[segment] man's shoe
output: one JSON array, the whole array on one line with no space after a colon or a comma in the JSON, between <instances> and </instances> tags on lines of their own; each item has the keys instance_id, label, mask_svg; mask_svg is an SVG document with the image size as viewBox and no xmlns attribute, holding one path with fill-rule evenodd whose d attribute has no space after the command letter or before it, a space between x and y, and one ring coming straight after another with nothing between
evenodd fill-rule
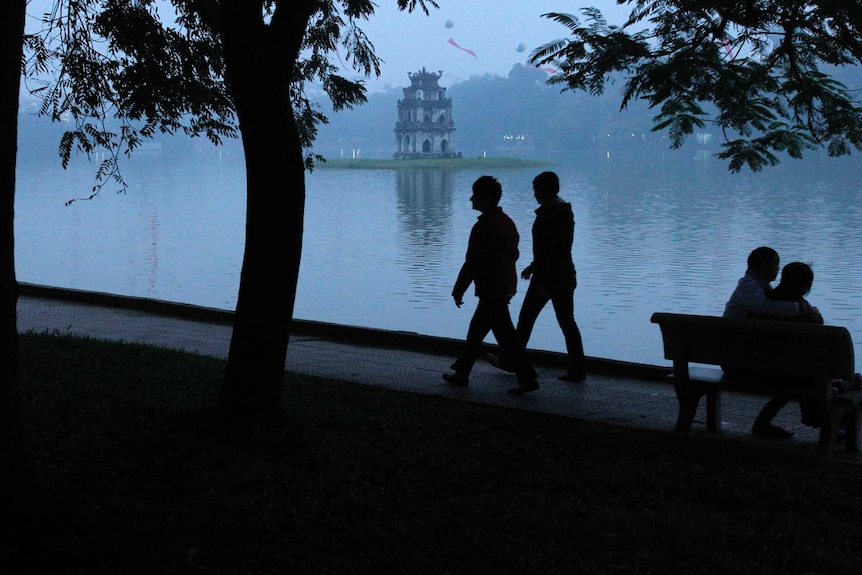
<instances>
[{"instance_id":1,"label":"man's shoe","mask_svg":"<svg viewBox=\"0 0 862 575\"><path fill-rule=\"evenodd\" d=\"M558 377L558 380L567 382L571 382L578 383L586 381L586 374L576 374L568 373Z\"/></svg>"},{"instance_id":2,"label":"man's shoe","mask_svg":"<svg viewBox=\"0 0 862 575\"><path fill-rule=\"evenodd\" d=\"M509 373L513 373L516 371L514 369L504 363L504 361L499 357L491 353L487 353L486 357L489 363L494 367Z\"/></svg>"},{"instance_id":3,"label":"man's shoe","mask_svg":"<svg viewBox=\"0 0 862 575\"><path fill-rule=\"evenodd\" d=\"M451 373L443 373L442 376L443 379L450 384L463 387L468 386L469 382L469 378L463 375L456 372Z\"/></svg>"},{"instance_id":4,"label":"man's shoe","mask_svg":"<svg viewBox=\"0 0 862 575\"><path fill-rule=\"evenodd\" d=\"M539 387L538 381L534 380L527 383L520 384L517 388L508 389L508 393L515 395L520 395L525 394L538 389Z\"/></svg>"},{"instance_id":5,"label":"man's shoe","mask_svg":"<svg viewBox=\"0 0 862 575\"><path fill-rule=\"evenodd\" d=\"M791 438L794 434L793 432L786 430L781 427L769 423L765 424L756 424L751 429L752 434L759 437L763 437L781 439L786 439Z\"/></svg>"}]
</instances>

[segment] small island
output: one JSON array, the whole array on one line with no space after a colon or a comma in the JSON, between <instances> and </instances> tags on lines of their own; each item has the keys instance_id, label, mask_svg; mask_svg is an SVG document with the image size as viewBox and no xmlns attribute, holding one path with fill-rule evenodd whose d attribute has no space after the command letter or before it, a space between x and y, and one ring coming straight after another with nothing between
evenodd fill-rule
<instances>
[{"instance_id":1,"label":"small island","mask_svg":"<svg viewBox=\"0 0 862 575\"><path fill-rule=\"evenodd\" d=\"M529 168L555 165L552 161L499 157L485 157L463 158L391 159L362 159L340 158L327 159L323 161L316 161L314 165L315 169L360 169L369 170L390 169L394 170L401 169L484 169Z\"/></svg>"},{"instance_id":2,"label":"small island","mask_svg":"<svg viewBox=\"0 0 862 575\"><path fill-rule=\"evenodd\" d=\"M345 158L343 153L337 158L324 158L314 162L314 167L324 169L385 170L440 169L454 170L461 169L485 170L494 169L516 169L544 167L554 164L549 161L508 157L486 157L484 150L481 156L464 157L461 151L456 151L455 140L456 129L452 113L452 99L446 96L446 88L439 85L438 81L442 75L442 71L434 73L423 67L419 72L409 74L410 86L403 88L403 99L398 100L398 118L394 129L396 149L391 159L362 159L357 150L353 150L352 157Z\"/></svg>"}]
</instances>

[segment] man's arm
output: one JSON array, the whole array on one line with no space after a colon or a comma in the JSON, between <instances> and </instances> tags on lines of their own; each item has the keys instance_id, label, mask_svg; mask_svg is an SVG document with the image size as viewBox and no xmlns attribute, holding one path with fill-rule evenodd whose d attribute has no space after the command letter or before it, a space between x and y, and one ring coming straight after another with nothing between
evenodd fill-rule
<instances>
[{"instance_id":1,"label":"man's arm","mask_svg":"<svg viewBox=\"0 0 862 575\"><path fill-rule=\"evenodd\" d=\"M460 308L463 303L463 297L473 278L473 273L466 260L461 269L451 294L454 300L456 306Z\"/></svg>"},{"instance_id":2,"label":"man's arm","mask_svg":"<svg viewBox=\"0 0 862 575\"><path fill-rule=\"evenodd\" d=\"M467 251L464 262L460 270L452 291L452 295L458 308L463 302L463 297L469 286L475 279L476 273L483 256L484 244L482 237L480 226L478 224L473 227L469 238Z\"/></svg>"},{"instance_id":3,"label":"man's arm","mask_svg":"<svg viewBox=\"0 0 862 575\"><path fill-rule=\"evenodd\" d=\"M724 316L728 317L745 318L750 313L761 315L769 315L781 317L795 317L800 315L800 306L795 302L782 301L768 298L763 288L754 279L744 278L737 286L726 306Z\"/></svg>"}]
</instances>

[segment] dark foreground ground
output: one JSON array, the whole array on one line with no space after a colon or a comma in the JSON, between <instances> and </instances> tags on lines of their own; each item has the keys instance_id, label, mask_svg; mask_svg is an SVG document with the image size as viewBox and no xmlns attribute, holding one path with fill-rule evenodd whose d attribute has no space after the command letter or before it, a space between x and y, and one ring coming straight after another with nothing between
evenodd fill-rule
<instances>
[{"instance_id":1,"label":"dark foreground ground","mask_svg":"<svg viewBox=\"0 0 862 575\"><path fill-rule=\"evenodd\" d=\"M638 430L288 374L284 401L288 415L282 425L217 440L207 429L207 413L220 383L222 361L157 348L47 335L25 335L21 343L27 423L40 472L92 523L93 553L83 558L56 557L27 546L34 536L0 516L0 573L118 574L495 573L735 573L855 574L862 568L860 466L737 444Z\"/></svg>"}]
</instances>

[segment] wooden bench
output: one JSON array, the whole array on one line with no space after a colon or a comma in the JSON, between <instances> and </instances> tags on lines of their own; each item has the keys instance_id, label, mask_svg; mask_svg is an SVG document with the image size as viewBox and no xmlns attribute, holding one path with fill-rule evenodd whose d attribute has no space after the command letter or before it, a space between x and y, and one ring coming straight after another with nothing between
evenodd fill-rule
<instances>
[{"instance_id":1,"label":"wooden bench","mask_svg":"<svg viewBox=\"0 0 862 575\"><path fill-rule=\"evenodd\" d=\"M665 358L673 362L673 380L679 405L676 431L685 434L690 432L700 398L706 396L707 430L720 431L721 420L720 391L725 390L768 396L781 395L814 401L821 421L817 453L824 456L832 456L842 419L845 425L846 439L845 450L851 452L858 451L861 390L837 392L833 388L833 380L854 381L854 354L851 336L846 328L802 323L663 313L655 313L650 320L661 327ZM698 367L690 369L691 363L718 366L734 374L742 372L750 375L730 375L714 368ZM798 384L788 387L783 377ZM764 377L757 377L751 372L760 372Z\"/></svg>"}]
</instances>

